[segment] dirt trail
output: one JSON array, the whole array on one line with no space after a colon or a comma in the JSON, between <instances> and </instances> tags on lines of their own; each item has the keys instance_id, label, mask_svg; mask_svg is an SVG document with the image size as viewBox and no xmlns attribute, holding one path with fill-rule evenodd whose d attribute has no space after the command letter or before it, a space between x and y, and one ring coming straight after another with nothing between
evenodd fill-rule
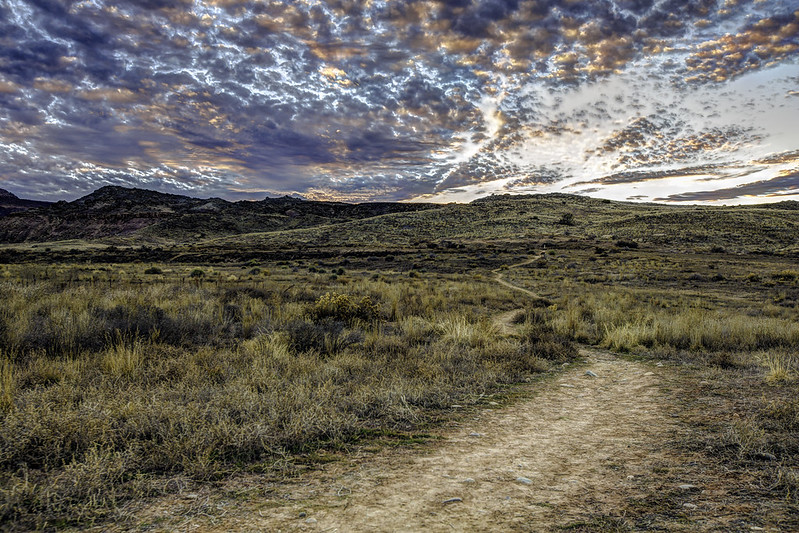
<instances>
[{"instance_id":1,"label":"dirt trail","mask_svg":"<svg viewBox=\"0 0 799 533\"><path fill-rule=\"evenodd\" d=\"M496 315L492 321L502 335L509 335L513 333L515 327L514 323L519 316L524 313L524 309L516 309Z\"/></svg>"},{"instance_id":2,"label":"dirt trail","mask_svg":"<svg viewBox=\"0 0 799 533\"><path fill-rule=\"evenodd\" d=\"M589 363L570 369L553 380L536 384L531 398L507 408L477 412L472 420L445 431L443 443L429 446L429 453L389 451L359 465L329 465L303 482L287 487L271 501L261 502L260 508L240 509L221 524L217 531L458 531L546 531L594 513L609 514L648 472L652 460L673 423L664 411L659 376L644 364L618 359L611 354L593 350L581 353Z\"/></svg>"},{"instance_id":3,"label":"dirt trail","mask_svg":"<svg viewBox=\"0 0 799 533\"><path fill-rule=\"evenodd\" d=\"M218 531L434 532L443 531L549 531L588 517L612 515L626 499L642 495L642 481L649 477L676 423L668 414L668 388L661 386L663 369L616 357L611 353L594 349L581 349L585 364L573 366L553 378L527 385L529 398L505 407L480 410L441 431L442 441L428 444L419 449L386 450L364 460L328 464L301 479L268 487L267 496L226 508L223 519L194 519L182 524L189 530ZM512 320L519 309L497 316L503 330L512 328ZM532 292L505 281L496 270L496 281L535 298Z\"/></svg>"},{"instance_id":4,"label":"dirt trail","mask_svg":"<svg viewBox=\"0 0 799 533\"><path fill-rule=\"evenodd\" d=\"M527 289L513 284L502 278L503 269L497 269L493 271L495 281L501 285L511 289L525 294L532 297L538 297L538 295ZM508 266L507 269L512 269L530 264L539 259L542 256L539 256Z\"/></svg>"}]
</instances>

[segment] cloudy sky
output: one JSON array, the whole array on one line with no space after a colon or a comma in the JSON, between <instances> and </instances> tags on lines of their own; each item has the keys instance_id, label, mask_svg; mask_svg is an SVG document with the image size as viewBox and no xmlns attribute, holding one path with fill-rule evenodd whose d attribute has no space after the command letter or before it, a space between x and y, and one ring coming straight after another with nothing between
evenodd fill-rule
<instances>
[{"instance_id":1,"label":"cloudy sky","mask_svg":"<svg viewBox=\"0 0 799 533\"><path fill-rule=\"evenodd\" d=\"M238 199L297 193L313 199L467 201L490 193L563 191L609 198L686 202L745 203L799 198L799 10L796 0L252 0L0 0L0 186L26 198L72 200L106 184L136 186L167 192Z\"/></svg>"}]
</instances>

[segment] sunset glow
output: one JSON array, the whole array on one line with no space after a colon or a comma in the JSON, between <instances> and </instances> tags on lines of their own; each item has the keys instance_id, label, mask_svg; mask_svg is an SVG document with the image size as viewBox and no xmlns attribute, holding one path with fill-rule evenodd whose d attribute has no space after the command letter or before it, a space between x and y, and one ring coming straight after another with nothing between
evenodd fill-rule
<instances>
[{"instance_id":1,"label":"sunset glow","mask_svg":"<svg viewBox=\"0 0 799 533\"><path fill-rule=\"evenodd\" d=\"M467 201L493 193L568 192L608 198L671 202L753 203L799 196L799 12L794 1L626 0L593 2L576 0L312 0L290 1L192 0L80 1L6 0L0 2L0 187L30 199L71 200L104 185L138 186L166 192L239 199L296 193L313 199Z\"/></svg>"}]
</instances>

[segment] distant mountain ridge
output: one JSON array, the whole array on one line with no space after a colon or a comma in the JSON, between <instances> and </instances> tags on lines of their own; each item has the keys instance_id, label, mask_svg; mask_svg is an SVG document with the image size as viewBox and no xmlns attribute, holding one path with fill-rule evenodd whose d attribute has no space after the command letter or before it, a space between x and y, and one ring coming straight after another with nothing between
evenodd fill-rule
<instances>
[{"instance_id":1,"label":"distant mountain ridge","mask_svg":"<svg viewBox=\"0 0 799 533\"><path fill-rule=\"evenodd\" d=\"M294 197L268 198L258 201L244 201L232 202L217 198L202 199L144 189L106 186L71 202L63 201L52 203L21 200L4 190L0 204L20 205L0 214L0 242L11 243L135 236L150 240L187 240L225 235L301 228L372 217L384 214L424 210L439 206L430 204L374 203L351 204L338 202L308 201Z\"/></svg>"},{"instance_id":2,"label":"distant mountain ridge","mask_svg":"<svg viewBox=\"0 0 799 533\"><path fill-rule=\"evenodd\" d=\"M47 206L52 204L49 202L21 199L12 193L4 189L0 189L0 217L13 213Z\"/></svg>"}]
</instances>

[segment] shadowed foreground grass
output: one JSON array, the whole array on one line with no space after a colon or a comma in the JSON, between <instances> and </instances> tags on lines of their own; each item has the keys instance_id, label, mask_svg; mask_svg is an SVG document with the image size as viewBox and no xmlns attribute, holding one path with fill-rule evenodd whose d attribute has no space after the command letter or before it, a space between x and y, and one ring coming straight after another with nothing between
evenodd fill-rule
<instances>
[{"instance_id":1,"label":"shadowed foreground grass","mask_svg":"<svg viewBox=\"0 0 799 533\"><path fill-rule=\"evenodd\" d=\"M486 310L510 306L511 296L487 283L436 278L398 281L351 278L334 281L300 275L257 285L191 282L117 288L89 283L2 281L0 306L0 521L19 529L90 523L111 517L125 502L178 489L170 480L214 481L239 471L286 475L295 457L352 442L381 429L408 431L424 426L438 410L548 369L552 361L564 362L577 355L573 345L552 333L546 310L530 315L514 337L502 337Z\"/></svg>"}]
</instances>

